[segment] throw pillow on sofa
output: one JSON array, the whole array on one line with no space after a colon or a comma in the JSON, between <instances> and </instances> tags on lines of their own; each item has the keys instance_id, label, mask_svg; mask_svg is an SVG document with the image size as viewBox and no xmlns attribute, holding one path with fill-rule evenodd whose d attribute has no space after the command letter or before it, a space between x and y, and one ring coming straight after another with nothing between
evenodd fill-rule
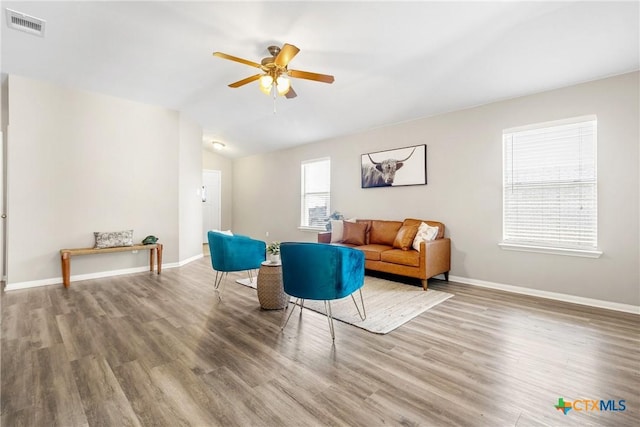
<instances>
[{"instance_id":1,"label":"throw pillow on sofa","mask_svg":"<svg viewBox=\"0 0 640 427\"><path fill-rule=\"evenodd\" d=\"M397 234L393 243L393 247L396 248L401 249L405 251L411 248L418 230L418 226L402 226L399 230Z\"/></svg>"},{"instance_id":2,"label":"throw pillow on sofa","mask_svg":"<svg viewBox=\"0 0 640 427\"><path fill-rule=\"evenodd\" d=\"M419 227L417 233L413 242L413 249L420 251L420 242L425 241L435 240L438 233L439 229L438 227L432 227L427 224L422 222Z\"/></svg>"},{"instance_id":3,"label":"throw pillow on sofa","mask_svg":"<svg viewBox=\"0 0 640 427\"><path fill-rule=\"evenodd\" d=\"M330 220L331 224L331 238L330 243L338 243L343 241L344 227L343 225L345 221L348 222L353 223L357 222L355 218L344 220Z\"/></svg>"},{"instance_id":4,"label":"throw pillow on sofa","mask_svg":"<svg viewBox=\"0 0 640 427\"><path fill-rule=\"evenodd\" d=\"M367 225L363 223L357 223L345 222L343 225L343 238L342 243L351 244L358 246L365 245Z\"/></svg>"}]
</instances>

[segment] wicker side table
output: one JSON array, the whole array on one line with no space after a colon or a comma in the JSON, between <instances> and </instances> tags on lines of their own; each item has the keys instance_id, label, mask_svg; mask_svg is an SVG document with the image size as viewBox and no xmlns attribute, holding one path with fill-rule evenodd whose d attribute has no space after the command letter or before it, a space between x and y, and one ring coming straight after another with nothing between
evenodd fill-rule
<instances>
[{"instance_id":1,"label":"wicker side table","mask_svg":"<svg viewBox=\"0 0 640 427\"><path fill-rule=\"evenodd\" d=\"M282 278L282 267L281 263L272 263L266 261L262 263L258 273L257 282L257 292L259 301L262 308L269 310L282 309L286 308L289 301L289 296L284 292Z\"/></svg>"}]
</instances>

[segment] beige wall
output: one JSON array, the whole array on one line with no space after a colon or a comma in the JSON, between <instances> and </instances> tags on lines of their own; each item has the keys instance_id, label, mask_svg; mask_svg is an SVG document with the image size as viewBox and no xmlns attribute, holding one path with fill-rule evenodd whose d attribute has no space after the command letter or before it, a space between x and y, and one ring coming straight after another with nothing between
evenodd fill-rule
<instances>
[{"instance_id":1,"label":"beige wall","mask_svg":"<svg viewBox=\"0 0 640 427\"><path fill-rule=\"evenodd\" d=\"M640 272L638 268L640 224L639 211L640 180L638 172L639 146L639 72L615 77L382 128L276 152L244 158L234 162L234 226L237 231L267 240L315 240L315 234L297 230L299 218L300 161L327 156L332 160L332 210L338 210L350 217L397 219L415 217L445 222L452 244L452 275L468 279L632 305L640 305ZM598 119L599 217L599 245L604 254L600 259L594 259L501 250L497 245L502 236L502 129L577 116L596 114ZM360 189L359 165L361 153L427 143L428 186Z\"/></svg>"},{"instance_id":2,"label":"beige wall","mask_svg":"<svg viewBox=\"0 0 640 427\"><path fill-rule=\"evenodd\" d=\"M97 94L73 90L17 76L9 76L8 201L7 237L8 241L8 285L53 281L61 277L58 250L67 247L89 247L93 245L93 232L133 229L135 242L150 234L158 236L165 246L164 262L169 264L181 261L181 252L188 256L196 250L180 245L181 235L191 235L178 216L187 219L189 202L178 197L182 191L190 191L195 179L188 173L181 174L181 169L191 168L199 172L201 135L195 125L182 122L176 111ZM137 254L124 253L79 257L72 261L72 275L90 274L148 266L148 253L143 251ZM189 142L197 148L189 150L182 146ZM194 233L198 235L201 227L199 222Z\"/></svg>"},{"instance_id":3,"label":"beige wall","mask_svg":"<svg viewBox=\"0 0 640 427\"><path fill-rule=\"evenodd\" d=\"M202 203L201 198L202 176L200 168L202 161L202 151L201 147L202 135L202 129L197 123L180 116L179 168L179 260L183 261L202 255L201 231L202 225Z\"/></svg>"},{"instance_id":4,"label":"beige wall","mask_svg":"<svg viewBox=\"0 0 640 427\"><path fill-rule=\"evenodd\" d=\"M208 148L204 148L202 155L202 170L217 170L221 172L221 229L226 230L233 229L233 161L212 151Z\"/></svg>"},{"instance_id":5,"label":"beige wall","mask_svg":"<svg viewBox=\"0 0 640 427\"><path fill-rule=\"evenodd\" d=\"M9 284L60 277L58 249L92 245L92 231L134 228L136 240L155 233L166 244L165 263L175 263L189 258L200 250L201 208L198 192L202 168L222 171L222 227L266 240L315 240L315 234L299 231L300 161L329 156L332 162L332 208L354 217L400 219L411 216L443 221L452 240L452 276L640 306L640 270L638 266L640 231L639 73L629 74L369 131L276 152L239 159L234 162L208 150L201 151L201 130L174 111L95 94L75 91L12 75L3 90L9 110L8 147L8 274ZM595 259L502 251L497 245L502 235L501 133L504 128L595 113L598 118L599 214L599 244L605 255ZM359 162L361 153L427 143L428 186L360 189ZM74 258L73 275L146 266L146 254L124 254ZM198 139L197 148L182 144Z\"/></svg>"},{"instance_id":6,"label":"beige wall","mask_svg":"<svg viewBox=\"0 0 640 427\"><path fill-rule=\"evenodd\" d=\"M6 204L6 148L8 117L8 77L5 73L0 73L0 128L2 132L2 137L0 141L0 157L2 157L2 161L0 161L0 213L4 213ZM5 277L6 257L5 243L6 227L6 221L0 218L0 277L3 281Z\"/></svg>"}]
</instances>

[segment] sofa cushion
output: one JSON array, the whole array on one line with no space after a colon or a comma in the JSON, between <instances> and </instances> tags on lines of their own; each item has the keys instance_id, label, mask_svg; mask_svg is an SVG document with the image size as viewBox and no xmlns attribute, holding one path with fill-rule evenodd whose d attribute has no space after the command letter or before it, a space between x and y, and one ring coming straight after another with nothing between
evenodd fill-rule
<instances>
[{"instance_id":1,"label":"sofa cushion","mask_svg":"<svg viewBox=\"0 0 640 427\"><path fill-rule=\"evenodd\" d=\"M389 263L419 267L419 251L409 250L405 251L400 249L392 249L382 252L380 255L380 260L384 262L389 262Z\"/></svg>"},{"instance_id":2,"label":"sofa cushion","mask_svg":"<svg viewBox=\"0 0 640 427\"><path fill-rule=\"evenodd\" d=\"M335 243L343 241L343 237L344 231L343 232L344 225L343 227L344 222L348 222L352 223L356 222L355 218L344 220L330 220L331 226L331 243Z\"/></svg>"},{"instance_id":3,"label":"sofa cushion","mask_svg":"<svg viewBox=\"0 0 640 427\"><path fill-rule=\"evenodd\" d=\"M367 227L367 229L365 239L365 244L369 244L370 243L369 238L370 238L369 234L371 229L371 220L362 219L358 219L357 222L361 224L365 224Z\"/></svg>"},{"instance_id":4,"label":"sofa cushion","mask_svg":"<svg viewBox=\"0 0 640 427\"><path fill-rule=\"evenodd\" d=\"M438 227L438 234L435 239L439 239L444 237L445 227L443 223L435 221L422 220L418 219L410 218L404 219L403 225L413 225L420 226L420 224L424 222L430 226L434 227Z\"/></svg>"},{"instance_id":5,"label":"sofa cushion","mask_svg":"<svg viewBox=\"0 0 640 427\"><path fill-rule=\"evenodd\" d=\"M402 222L396 221L372 220L371 223L371 228L369 232L369 244L380 244L389 246L393 246L394 241L398 231L402 225Z\"/></svg>"},{"instance_id":6,"label":"sofa cushion","mask_svg":"<svg viewBox=\"0 0 640 427\"><path fill-rule=\"evenodd\" d=\"M418 226L402 226L398 231L395 238L393 243L393 247L399 249L406 250L410 249L412 245L418 230Z\"/></svg>"},{"instance_id":7,"label":"sofa cushion","mask_svg":"<svg viewBox=\"0 0 640 427\"><path fill-rule=\"evenodd\" d=\"M438 232L438 227L433 227L423 222L418 229L417 233L413 242L413 249L420 251L420 242L425 241L435 240L437 236Z\"/></svg>"},{"instance_id":8,"label":"sofa cushion","mask_svg":"<svg viewBox=\"0 0 640 427\"><path fill-rule=\"evenodd\" d=\"M357 245L355 246L365 245L365 237L367 229L367 225L362 223L358 223L344 222L343 227L343 236L342 243Z\"/></svg>"},{"instance_id":9,"label":"sofa cushion","mask_svg":"<svg viewBox=\"0 0 640 427\"><path fill-rule=\"evenodd\" d=\"M393 248L387 245L369 244L370 245L357 246L356 248L363 251L365 255L365 260L381 261L381 254L386 251L388 251Z\"/></svg>"}]
</instances>

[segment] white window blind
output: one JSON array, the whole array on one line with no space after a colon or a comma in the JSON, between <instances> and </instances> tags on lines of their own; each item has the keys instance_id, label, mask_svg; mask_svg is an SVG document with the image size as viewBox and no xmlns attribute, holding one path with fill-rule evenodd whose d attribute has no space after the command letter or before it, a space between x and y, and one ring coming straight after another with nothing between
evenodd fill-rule
<instances>
[{"instance_id":1,"label":"white window blind","mask_svg":"<svg viewBox=\"0 0 640 427\"><path fill-rule=\"evenodd\" d=\"M531 126L514 130L508 130L503 133L504 159L503 244L528 245L560 249L595 251L597 247L597 184L596 149L597 123L594 116L564 121Z\"/></svg>"},{"instance_id":2,"label":"white window blind","mask_svg":"<svg viewBox=\"0 0 640 427\"><path fill-rule=\"evenodd\" d=\"M300 226L313 228L324 229L328 219L330 207L330 158L319 159L302 162L301 167L301 215Z\"/></svg>"}]
</instances>

